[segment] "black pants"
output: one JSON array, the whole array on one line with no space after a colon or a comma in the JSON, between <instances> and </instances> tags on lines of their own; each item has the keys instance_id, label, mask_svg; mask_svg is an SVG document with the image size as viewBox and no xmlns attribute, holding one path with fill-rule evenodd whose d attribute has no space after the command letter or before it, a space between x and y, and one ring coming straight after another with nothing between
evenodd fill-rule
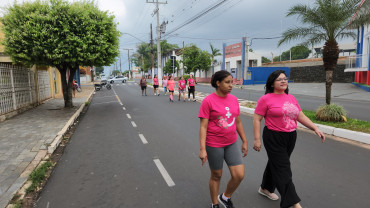
<instances>
[{"instance_id":1,"label":"black pants","mask_svg":"<svg viewBox=\"0 0 370 208\"><path fill-rule=\"evenodd\" d=\"M269 130L266 126L263 131L263 142L267 152L268 157L268 161L263 177L261 188L266 189L272 193L276 187L281 196L280 208L287 208L301 201L296 192L295 187L292 180L292 174L290 160L290 156L295 146L297 134L296 131L292 132L278 132Z\"/></svg>"},{"instance_id":2,"label":"black pants","mask_svg":"<svg viewBox=\"0 0 370 208\"><path fill-rule=\"evenodd\" d=\"M190 99L190 95L192 92L193 98L194 100L195 98L195 87L194 86L190 86L190 88L188 90L188 99Z\"/></svg>"}]
</instances>

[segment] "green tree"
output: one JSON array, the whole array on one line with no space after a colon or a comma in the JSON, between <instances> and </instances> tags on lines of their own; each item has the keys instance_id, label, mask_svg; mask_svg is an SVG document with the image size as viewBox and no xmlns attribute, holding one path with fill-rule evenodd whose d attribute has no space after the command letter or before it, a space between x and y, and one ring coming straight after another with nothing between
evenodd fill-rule
<instances>
[{"instance_id":1,"label":"green tree","mask_svg":"<svg viewBox=\"0 0 370 208\"><path fill-rule=\"evenodd\" d=\"M262 63L271 63L271 60L263 56L262 57Z\"/></svg>"},{"instance_id":2,"label":"green tree","mask_svg":"<svg viewBox=\"0 0 370 208\"><path fill-rule=\"evenodd\" d=\"M104 73L104 67L100 67L102 66L98 67L95 67L95 72L97 76L98 76L103 73Z\"/></svg>"},{"instance_id":3,"label":"green tree","mask_svg":"<svg viewBox=\"0 0 370 208\"><path fill-rule=\"evenodd\" d=\"M5 35L3 43L5 47L5 52L11 56L13 62L30 66L35 65L56 67L59 71L61 76L62 85L65 107L73 107L72 98L72 87L73 75L79 66L103 66L112 64L119 53L119 32L113 16L106 12L100 11L95 1L87 1L70 2L66 0L55 0L45 1L37 0L32 2L25 2L21 4L16 2L7 8L1 21L3 25L2 29ZM67 71L69 71L69 75L67 78Z\"/></svg>"},{"instance_id":4,"label":"green tree","mask_svg":"<svg viewBox=\"0 0 370 208\"><path fill-rule=\"evenodd\" d=\"M163 73L166 74L170 74L174 73L174 71L172 67L172 60L170 59L168 59L163 69ZM180 68L179 61L176 60L175 67L175 72L177 72Z\"/></svg>"},{"instance_id":5,"label":"green tree","mask_svg":"<svg viewBox=\"0 0 370 208\"><path fill-rule=\"evenodd\" d=\"M186 73L194 73L199 70L200 71L207 71L211 68L210 67L212 61L211 56L207 51L203 51L197 47L193 44L191 44L183 49L183 61L185 72Z\"/></svg>"},{"instance_id":6,"label":"green tree","mask_svg":"<svg viewBox=\"0 0 370 208\"><path fill-rule=\"evenodd\" d=\"M215 60L215 57L218 56L222 55L222 53L220 53L220 49L215 48L210 42L211 54L210 52L211 56L212 64L213 66L214 64L217 60Z\"/></svg>"},{"instance_id":7,"label":"green tree","mask_svg":"<svg viewBox=\"0 0 370 208\"><path fill-rule=\"evenodd\" d=\"M333 71L337 64L338 57L340 52L337 41L344 38L356 38L356 34L352 31L348 30L348 24L353 16L357 11L360 0L316 0L313 6L300 4L294 6L289 9L287 16L298 16L298 21L300 21L302 26L296 26L285 31L282 38L279 42L278 45L291 41L291 40L302 39L306 40L301 45L309 46L313 44L320 44L321 42L325 42L323 50L323 57L324 67L326 74L326 103L328 106L331 102L331 90L333 75ZM370 22L370 15L369 10L364 10L360 17L353 20L351 25L358 26Z\"/></svg>"},{"instance_id":8,"label":"green tree","mask_svg":"<svg viewBox=\"0 0 370 208\"><path fill-rule=\"evenodd\" d=\"M111 75L116 76L122 73L120 72L122 71L117 70L113 70L111 73Z\"/></svg>"}]
</instances>

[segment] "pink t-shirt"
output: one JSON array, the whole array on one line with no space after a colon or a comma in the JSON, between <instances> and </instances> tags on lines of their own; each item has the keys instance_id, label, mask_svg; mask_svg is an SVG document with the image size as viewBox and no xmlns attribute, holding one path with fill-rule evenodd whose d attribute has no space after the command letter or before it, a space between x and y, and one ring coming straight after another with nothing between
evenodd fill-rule
<instances>
[{"instance_id":1,"label":"pink t-shirt","mask_svg":"<svg viewBox=\"0 0 370 208\"><path fill-rule=\"evenodd\" d=\"M168 89L171 91L174 91L175 85L175 81L173 80L168 80L167 85L168 85Z\"/></svg>"},{"instance_id":2,"label":"pink t-shirt","mask_svg":"<svg viewBox=\"0 0 370 208\"><path fill-rule=\"evenodd\" d=\"M195 82L194 79L190 78L188 80L189 86L195 86Z\"/></svg>"},{"instance_id":3,"label":"pink t-shirt","mask_svg":"<svg viewBox=\"0 0 370 208\"><path fill-rule=\"evenodd\" d=\"M185 90L186 84L185 80L180 80L178 81L179 89L183 90L184 88Z\"/></svg>"},{"instance_id":4,"label":"pink t-shirt","mask_svg":"<svg viewBox=\"0 0 370 208\"><path fill-rule=\"evenodd\" d=\"M158 80L157 78L153 78L153 85L159 85Z\"/></svg>"},{"instance_id":5,"label":"pink t-shirt","mask_svg":"<svg viewBox=\"0 0 370 208\"><path fill-rule=\"evenodd\" d=\"M233 95L229 94L225 97L221 97L214 93L213 93L204 98L201 104L198 116L200 118L204 118L209 119L208 124L206 136L206 145L212 147L224 147L234 143L237 139L236 124L236 119L240 114L239 103L237 98Z\"/></svg>"},{"instance_id":6,"label":"pink t-shirt","mask_svg":"<svg viewBox=\"0 0 370 208\"><path fill-rule=\"evenodd\" d=\"M291 132L296 130L297 126L297 119L301 109L297 101L293 95L289 94L282 94L268 93L260 98L257 103L256 110L255 108L255 113L265 117L265 123L266 127L270 130L281 132Z\"/></svg>"},{"instance_id":7,"label":"pink t-shirt","mask_svg":"<svg viewBox=\"0 0 370 208\"><path fill-rule=\"evenodd\" d=\"M167 79L163 79L162 83L163 87L167 87Z\"/></svg>"}]
</instances>

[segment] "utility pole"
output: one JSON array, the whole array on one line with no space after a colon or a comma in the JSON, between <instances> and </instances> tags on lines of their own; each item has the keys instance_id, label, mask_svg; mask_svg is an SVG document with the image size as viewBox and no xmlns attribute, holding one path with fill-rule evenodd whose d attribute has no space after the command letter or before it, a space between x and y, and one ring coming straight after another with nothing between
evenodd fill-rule
<instances>
[{"instance_id":1,"label":"utility pole","mask_svg":"<svg viewBox=\"0 0 370 208\"><path fill-rule=\"evenodd\" d=\"M129 73L129 79L131 75L131 79L133 79L131 70L130 59L130 55L129 51L134 49L124 49L126 48L122 49L123 50L127 50L128 52L128 59Z\"/></svg>"},{"instance_id":2,"label":"utility pole","mask_svg":"<svg viewBox=\"0 0 370 208\"><path fill-rule=\"evenodd\" d=\"M160 84L162 81L162 67L161 52L160 39L161 31L159 23L159 4L167 4L167 0L166 2L160 2L157 0L155 1L153 0L150 2L148 0L145 2L149 3L154 3L156 4L156 8L154 11L152 16L157 15L157 53L158 67L157 65L158 73L158 80ZM153 76L154 78L154 75Z\"/></svg>"},{"instance_id":3,"label":"utility pole","mask_svg":"<svg viewBox=\"0 0 370 208\"><path fill-rule=\"evenodd\" d=\"M151 56L152 54L151 59L152 65L151 72L151 76L153 76L154 70L154 54L153 41L152 26L152 24L150 24L151 35L151 39L150 43L151 47Z\"/></svg>"},{"instance_id":4,"label":"utility pole","mask_svg":"<svg viewBox=\"0 0 370 208\"><path fill-rule=\"evenodd\" d=\"M120 60L120 71L122 75L122 70L121 57L121 53L119 58Z\"/></svg>"}]
</instances>

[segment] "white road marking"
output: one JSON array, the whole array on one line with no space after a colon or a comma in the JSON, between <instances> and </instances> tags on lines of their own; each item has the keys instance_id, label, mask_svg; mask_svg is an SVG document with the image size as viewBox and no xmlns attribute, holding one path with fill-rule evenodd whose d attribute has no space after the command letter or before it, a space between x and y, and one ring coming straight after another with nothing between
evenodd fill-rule
<instances>
[{"instance_id":1,"label":"white road marking","mask_svg":"<svg viewBox=\"0 0 370 208\"><path fill-rule=\"evenodd\" d=\"M145 138L143 134L139 134L139 136L140 138L143 143L143 144L147 144L148 142Z\"/></svg>"},{"instance_id":2,"label":"white road marking","mask_svg":"<svg viewBox=\"0 0 370 208\"><path fill-rule=\"evenodd\" d=\"M131 121L131 122L133 126L133 127L137 127L136 123L133 121Z\"/></svg>"},{"instance_id":3,"label":"white road marking","mask_svg":"<svg viewBox=\"0 0 370 208\"><path fill-rule=\"evenodd\" d=\"M129 119L131 119L131 118L130 114L126 114Z\"/></svg>"},{"instance_id":4,"label":"white road marking","mask_svg":"<svg viewBox=\"0 0 370 208\"><path fill-rule=\"evenodd\" d=\"M175 183L174 182L162 164L159 159L154 159L154 161L156 165L163 177L169 187L175 186Z\"/></svg>"},{"instance_id":5,"label":"white road marking","mask_svg":"<svg viewBox=\"0 0 370 208\"><path fill-rule=\"evenodd\" d=\"M126 110L125 106L124 108L123 106L123 110Z\"/></svg>"},{"instance_id":6,"label":"white road marking","mask_svg":"<svg viewBox=\"0 0 370 208\"><path fill-rule=\"evenodd\" d=\"M107 102L104 102L91 104L94 105L103 104L110 103L119 102L117 101L111 101Z\"/></svg>"}]
</instances>

